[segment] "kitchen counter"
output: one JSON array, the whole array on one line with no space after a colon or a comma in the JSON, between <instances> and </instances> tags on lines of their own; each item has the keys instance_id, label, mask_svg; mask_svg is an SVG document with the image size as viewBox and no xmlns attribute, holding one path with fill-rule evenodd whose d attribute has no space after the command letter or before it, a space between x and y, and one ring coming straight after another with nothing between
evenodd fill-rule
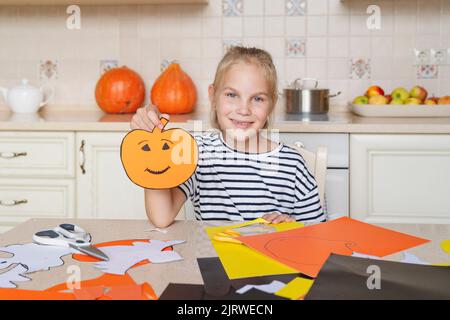
<instances>
[{"instance_id":1,"label":"kitchen counter","mask_svg":"<svg viewBox=\"0 0 450 320\"><path fill-rule=\"evenodd\" d=\"M358 116L348 112L332 112L325 115L310 119L297 115L275 114L272 127L282 132L327 133L387 133L392 134L399 133L422 134L450 134L450 117L446 118L367 118ZM6 111L0 111L0 131L123 131L128 131L132 114L115 115L111 114L106 114L99 110L48 110L33 114L16 114ZM192 131L210 130L209 111L180 115L172 115L167 128L178 127Z\"/></svg>"}]
</instances>

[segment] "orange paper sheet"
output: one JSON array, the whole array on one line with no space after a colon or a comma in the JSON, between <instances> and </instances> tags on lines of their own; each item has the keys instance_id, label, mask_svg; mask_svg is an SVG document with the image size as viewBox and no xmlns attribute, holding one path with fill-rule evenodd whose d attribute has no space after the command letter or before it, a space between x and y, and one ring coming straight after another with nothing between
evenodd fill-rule
<instances>
[{"instance_id":1,"label":"orange paper sheet","mask_svg":"<svg viewBox=\"0 0 450 320\"><path fill-rule=\"evenodd\" d=\"M44 291L32 290L25 290L13 288L0 288L0 300L74 300L75 296L71 293L65 293Z\"/></svg>"},{"instance_id":2,"label":"orange paper sheet","mask_svg":"<svg viewBox=\"0 0 450 320\"><path fill-rule=\"evenodd\" d=\"M347 217L343 217L335 220L311 226L276 233L241 237L237 238L248 246L262 253L267 256L295 269L302 273L315 278L319 271L331 253L350 255L354 252L382 257L429 242L428 240L412 236L361 222Z\"/></svg>"}]
</instances>

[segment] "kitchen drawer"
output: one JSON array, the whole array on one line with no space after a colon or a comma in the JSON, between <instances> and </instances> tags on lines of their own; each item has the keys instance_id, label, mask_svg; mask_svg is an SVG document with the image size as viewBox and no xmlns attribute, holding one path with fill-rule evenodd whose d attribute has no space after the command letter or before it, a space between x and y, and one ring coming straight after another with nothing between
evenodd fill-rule
<instances>
[{"instance_id":1,"label":"kitchen drawer","mask_svg":"<svg viewBox=\"0 0 450 320\"><path fill-rule=\"evenodd\" d=\"M349 139L348 134L330 134L326 133L322 134L312 133L280 133L280 139L283 143L292 145L297 142L301 142L307 150L314 152L319 146L327 147L328 157L328 168L349 168ZM271 139L275 139L274 135Z\"/></svg>"},{"instance_id":2,"label":"kitchen drawer","mask_svg":"<svg viewBox=\"0 0 450 320\"><path fill-rule=\"evenodd\" d=\"M74 143L75 138L74 133L68 132L0 132L0 177L74 177L74 160L75 156Z\"/></svg>"},{"instance_id":3,"label":"kitchen drawer","mask_svg":"<svg viewBox=\"0 0 450 320\"><path fill-rule=\"evenodd\" d=\"M19 222L29 218L51 218L74 217L75 183L75 179L12 179L0 178L0 225L16 221Z\"/></svg>"}]
</instances>

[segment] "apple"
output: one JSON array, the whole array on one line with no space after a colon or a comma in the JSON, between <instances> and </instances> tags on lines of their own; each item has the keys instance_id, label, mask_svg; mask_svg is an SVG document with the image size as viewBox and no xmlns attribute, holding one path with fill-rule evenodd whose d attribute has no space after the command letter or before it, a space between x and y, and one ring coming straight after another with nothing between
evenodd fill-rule
<instances>
[{"instance_id":1,"label":"apple","mask_svg":"<svg viewBox=\"0 0 450 320\"><path fill-rule=\"evenodd\" d=\"M365 96L360 96L356 97L353 101L353 104L367 104L369 103L369 99Z\"/></svg>"},{"instance_id":2,"label":"apple","mask_svg":"<svg viewBox=\"0 0 450 320\"><path fill-rule=\"evenodd\" d=\"M407 105L419 105L423 102L420 99L411 97L407 99L406 100L404 104Z\"/></svg>"},{"instance_id":3,"label":"apple","mask_svg":"<svg viewBox=\"0 0 450 320\"><path fill-rule=\"evenodd\" d=\"M426 100L431 100L435 102L437 105L439 101L439 97L430 97Z\"/></svg>"},{"instance_id":4,"label":"apple","mask_svg":"<svg viewBox=\"0 0 450 320\"><path fill-rule=\"evenodd\" d=\"M424 102L425 105L435 105L437 104L435 100L433 99L426 99Z\"/></svg>"},{"instance_id":5,"label":"apple","mask_svg":"<svg viewBox=\"0 0 450 320\"><path fill-rule=\"evenodd\" d=\"M382 88L378 86L372 86L368 88L365 94L365 96L369 97L380 95L384 96L384 92Z\"/></svg>"},{"instance_id":6,"label":"apple","mask_svg":"<svg viewBox=\"0 0 450 320\"><path fill-rule=\"evenodd\" d=\"M404 101L400 99L392 99L389 104L394 105L403 105L404 103Z\"/></svg>"},{"instance_id":7,"label":"apple","mask_svg":"<svg viewBox=\"0 0 450 320\"><path fill-rule=\"evenodd\" d=\"M369 104L376 105L384 105L388 103L388 99L383 95L376 95L369 98Z\"/></svg>"},{"instance_id":8,"label":"apple","mask_svg":"<svg viewBox=\"0 0 450 320\"><path fill-rule=\"evenodd\" d=\"M439 97L438 104L450 104L450 96L444 96L440 98Z\"/></svg>"},{"instance_id":9,"label":"apple","mask_svg":"<svg viewBox=\"0 0 450 320\"><path fill-rule=\"evenodd\" d=\"M410 97L417 98L423 101L427 98L428 93L423 87L419 86L414 86L410 91Z\"/></svg>"},{"instance_id":10,"label":"apple","mask_svg":"<svg viewBox=\"0 0 450 320\"><path fill-rule=\"evenodd\" d=\"M400 99L404 101L409 98L409 94L407 90L403 88L400 87L393 90L391 94L393 100L394 99Z\"/></svg>"},{"instance_id":11,"label":"apple","mask_svg":"<svg viewBox=\"0 0 450 320\"><path fill-rule=\"evenodd\" d=\"M392 100L392 96L390 95L385 95L385 96L387 99L387 103L389 104Z\"/></svg>"}]
</instances>

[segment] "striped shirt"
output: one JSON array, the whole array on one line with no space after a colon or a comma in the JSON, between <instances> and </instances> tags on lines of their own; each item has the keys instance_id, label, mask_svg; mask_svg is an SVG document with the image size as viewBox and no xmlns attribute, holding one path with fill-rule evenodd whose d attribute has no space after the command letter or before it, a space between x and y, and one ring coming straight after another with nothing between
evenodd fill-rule
<instances>
[{"instance_id":1,"label":"striped shirt","mask_svg":"<svg viewBox=\"0 0 450 320\"><path fill-rule=\"evenodd\" d=\"M321 222L327 220L320 204L317 184L313 176L309 173L303 158L295 149L280 143L274 150L264 153L252 153L237 151L225 143L221 133L217 131L212 131L196 137L199 150L199 156L198 165L193 175L185 182L178 186L192 202L196 219L201 220L230 220L234 221L251 220L273 212L277 212L289 215L298 221Z\"/></svg>"}]
</instances>

